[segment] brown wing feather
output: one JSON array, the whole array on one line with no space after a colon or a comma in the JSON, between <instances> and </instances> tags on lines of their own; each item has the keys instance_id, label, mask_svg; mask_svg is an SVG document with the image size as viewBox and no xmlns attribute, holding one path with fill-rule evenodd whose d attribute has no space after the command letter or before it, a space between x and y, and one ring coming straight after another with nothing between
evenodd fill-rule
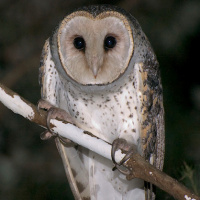
<instances>
[{"instance_id":1,"label":"brown wing feather","mask_svg":"<svg viewBox=\"0 0 200 200\"><path fill-rule=\"evenodd\" d=\"M161 170L163 169L164 157L165 140L164 129L164 110L163 106L162 87L160 81L160 77L158 69L158 64L156 61L154 66L150 64L151 68L143 63L139 63L142 83L139 89L143 92L141 99L142 104L141 108L143 121L141 128L141 139L143 154L146 160L147 160L157 168ZM155 199L155 194L151 191L153 191L153 187L150 183L146 183L147 192L146 199L148 200Z\"/></svg>"}]
</instances>

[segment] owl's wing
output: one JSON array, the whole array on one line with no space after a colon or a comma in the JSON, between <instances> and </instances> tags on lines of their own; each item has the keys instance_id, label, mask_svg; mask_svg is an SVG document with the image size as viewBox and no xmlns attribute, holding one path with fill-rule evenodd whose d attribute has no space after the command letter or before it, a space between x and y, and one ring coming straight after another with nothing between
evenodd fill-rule
<instances>
[{"instance_id":1,"label":"owl's wing","mask_svg":"<svg viewBox=\"0 0 200 200\"><path fill-rule=\"evenodd\" d=\"M165 140L164 127L164 110L163 105L162 88L158 66L158 62L155 60L150 63L140 63L136 64L135 68L138 72L138 81L137 87L139 95L138 96L140 104L140 108L141 116L140 114L141 134L140 136L141 140L141 147L144 158L147 160L158 169L162 170L164 161ZM147 200L156 198L151 196L155 194L149 194ZM152 190L152 186L150 186L150 190ZM148 192L149 193L149 189Z\"/></svg>"},{"instance_id":2,"label":"owl's wing","mask_svg":"<svg viewBox=\"0 0 200 200\"><path fill-rule=\"evenodd\" d=\"M53 105L63 109L67 111L67 101L65 97L65 92L62 81L61 82L60 77L55 67L55 63L53 62L49 43L49 38L45 43L42 54L39 73L39 79L41 87L41 97ZM88 177L89 177L88 173L85 169L82 162L79 154L80 150L73 144L68 146L64 145L58 138L55 139L57 147L62 159L67 177L72 191L75 199L88 199L89 195L88 184ZM69 158L68 155L72 155ZM73 157L74 159L69 159Z\"/></svg>"},{"instance_id":3,"label":"owl's wing","mask_svg":"<svg viewBox=\"0 0 200 200\"><path fill-rule=\"evenodd\" d=\"M160 81L160 77L158 69L158 66L150 66L152 67L147 66L143 63L138 63L139 76L139 80L138 89L141 95L139 95L140 101L141 123L141 143L142 147L143 155L146 159L158 169L162 170L163 166L164 156L165 142L164 144L165 139L164 130L164 110L163 106L162 87Z\"/></svg>"}]
</instances>

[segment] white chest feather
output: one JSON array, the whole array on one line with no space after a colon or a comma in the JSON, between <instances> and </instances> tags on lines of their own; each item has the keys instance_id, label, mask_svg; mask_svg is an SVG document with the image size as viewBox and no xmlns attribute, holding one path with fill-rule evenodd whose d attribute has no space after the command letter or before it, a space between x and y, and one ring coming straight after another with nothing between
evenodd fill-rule
<instances>
[{"instance_id":1,"label":"white chest feather","mask_svg":"<svg viewBox=\"0 0 200 200\"><path fill-rule=\"evenodd\" d=\"M138 106L136 91L133 86L132 82L127 83L116 92L103 92L99 93L91 94L75 91L75 88L71 88L70 91L66 95L67 100L68 104L68 108L70 113L75 119L81 127L89 131L93 132L97 136L103 139L108 142L112 143L114 139L121 137L126 139L131 143L137 144L139 137L139 121L137 109L138 109L137 104Z\"/></svg>"}]
</instances>

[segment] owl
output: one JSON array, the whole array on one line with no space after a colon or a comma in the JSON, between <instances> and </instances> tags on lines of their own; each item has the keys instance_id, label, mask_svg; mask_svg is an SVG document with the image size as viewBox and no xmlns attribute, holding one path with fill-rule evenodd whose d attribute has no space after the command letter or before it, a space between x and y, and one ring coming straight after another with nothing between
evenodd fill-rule
<instances>
[{"instance_id":1,"label":"owl","mask_svg":"<svg viewBox=\"0 0 200 200\"><path fill-rule=\"evenodd\" d=\"M130 144L136 145L139 153L149 162L162 171L164 155L164 115L162 91L159 68L156 56L148 40L136 19L124 10L114 6L104 5L94 5L96 6L83 7L70 13L63 19L55 30L50 38L46 40L43 50L41 60L40 73L41 95L43 100L51 104L52 106L60 108L66 111L76 125L84 130L89 131L103 140L112 144L115 139L124 139ZM154 187L140 179L126 180L126 176L117 170L112 171L113 165L112 161L106 159L95 153L73 143L65 143L61 140L57 138L56 143L62 158L68 180L75 199L108 200L130 200L155 199Z\"/></svg>"}]
</instances>

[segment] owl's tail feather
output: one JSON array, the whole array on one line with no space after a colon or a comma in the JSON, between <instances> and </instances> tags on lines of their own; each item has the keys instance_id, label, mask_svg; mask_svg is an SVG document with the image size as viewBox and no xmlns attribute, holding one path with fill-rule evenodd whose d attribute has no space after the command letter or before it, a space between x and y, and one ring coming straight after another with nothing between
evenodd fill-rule
<instances>
[{"instance_id":1,"label":"owl's tail feather","mask_svg":"<svg viewBox=\"0 0 200 200\"><path fill-rule=\"evenodd\" d=\"M148 182L144 182L145 192L145 200L155 200L156 187L152 184Z\"/></svg>"}]
</instances>

